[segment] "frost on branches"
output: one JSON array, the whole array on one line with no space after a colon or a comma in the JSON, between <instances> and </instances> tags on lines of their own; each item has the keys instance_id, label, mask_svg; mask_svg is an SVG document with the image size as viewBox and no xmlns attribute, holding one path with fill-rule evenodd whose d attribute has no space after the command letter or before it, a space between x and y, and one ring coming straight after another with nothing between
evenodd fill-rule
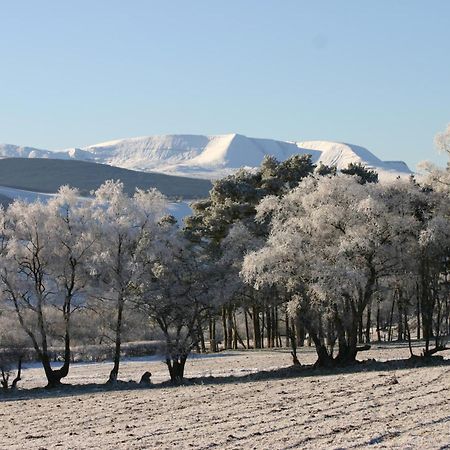
<instances>
[{"instance_id":1,"label":"frost on branches","mask_svg":"<svg viewBox=\"0 0 450 450\"><path fill-rule=\"evenodd\" d=\"M135 289L146 268L140 263L142 252L148 251L146 246L152 246L157 243L158 235L158 222L164 214L166 209L166 201L162 194L156 190L143 191L138 189L131 198L124 192L123 184L119 182L108 181L95 191L93 199L89 206L92 217L92 226L95 231L97 238L93 247L93 256L91 262L91 271L97 282L97 289L91 292L102 301L110 303L116 313L115 326L115 345L113 365L109 378L109 382L116 382L119 370L123 323L123 315L125 304L129 299L135 295Z\"/></svg>"},{"instance_id":2,"label":"frost on branches","mask_svg":"<svg viewBox=\"0 0 450 450\"><path fill-rule=\"evenodd\" d=\"M97 238L92 231L91 212L87 205L79 202L77 191L63 186L57 196L46 204L38 202L33 203L15 202L6 210L1 209L1 238L0 277L2 298L15 312L20 325L29 337L45 371L49 387L57 386L68 373L70 364L70 329L72 315L83 305L88 281L88 262L93 255L93 245ZM59 331L63 335L64 355L62 366L56 370L52 367L50 355L49 338Z\"/></svg>"},{"instance_id":3,"label":"frost on branches","mask_svg":"<svg viewBox=\"0 0 450 450\"><path fill-rule=\"evenodd\" d=\"M440 276L440 268L430 269L428 264L436 260L436 254L431 258L429 252L438 250L424 243L424 233L432 232L438 234L441 246L448 243L449 224L442 206L446 201L441 195L425 191L414 183L398 181L388 185L372 184L360 184L357 179L345 176L328 178L309 178L281 199L265 198L257 208L257 218L262 221L267 214L271 216L271 231L265 247L244 257L242 277L257 288L271 286L287 291L291 297L290 308L304 325L316 347L319 365L346 364L355 360L358 350L358 326L380 287L398 273L404 278L413 277L419 280L426 278L420 294L425 318L431 306L429 276ZM433 333L424 323L424 332L427 343ZM418 255L415 264L411 264L411 255Z\"/></svg>"}]
</instances>

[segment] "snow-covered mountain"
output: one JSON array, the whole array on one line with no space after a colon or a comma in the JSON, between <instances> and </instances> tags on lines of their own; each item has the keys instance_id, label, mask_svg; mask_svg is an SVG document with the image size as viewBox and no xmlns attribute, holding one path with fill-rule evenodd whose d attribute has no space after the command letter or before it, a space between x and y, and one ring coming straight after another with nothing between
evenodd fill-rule
<instances>
[{"instance_id":1,"label":"snow-covered mountain","mask_svg":"<svg viewBox=\"0 0 450 450\"><path fill-rule=\"evenodd\" d=\"M0 145L0 157L50 158L63 159L72 159L96 162L133 170L148 172L155 172L199 178L214 179L233 172L242 167L252 168L259 166L265 155L272 155L281 161L295 154L311 154L315 162L335 166L339 169L346 168L350 162L358 162L378 171L381 177L405 176L412 173L404 162L390 161L382 161L365 148L350 144L322 141L292 142L248 137L238 134L214 135L213 136L195 135L169 135L140 137L106 142L82 148L74 148L56 152L12 145Z\"/></svg>"},{"instance_id":2,"label":"snow-covered mountain","mask_svg":"<svg viewBox=\"0 0 450 450\"><path fill-rule=\"evenodd\" d=\"M300 148L308 153L315 151L320 151L320 155L317 162L330 166L335 166L339 169L347 168L350 163L359 163L377 171L382 176L399 176L410 175L412 172L404 161L382 161L367 149L362 147L351 144L331 142L327 141L306 141L297 143Z\"/></svg>"}]
</instances>

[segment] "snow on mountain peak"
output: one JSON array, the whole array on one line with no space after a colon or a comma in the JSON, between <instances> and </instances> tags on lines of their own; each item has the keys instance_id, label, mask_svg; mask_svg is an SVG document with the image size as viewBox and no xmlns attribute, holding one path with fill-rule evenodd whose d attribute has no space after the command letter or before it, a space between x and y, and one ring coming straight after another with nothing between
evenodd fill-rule
<instances>
[{"instance_id":1,"label":"snow on mountain peak","mask_svg":"<svg viewBox=\"0 0 450 450\"><path fill-rule=\"evenodd\" d=\"M334 166L340 169L346 168L349 163L360 163L378 171L381 177L386 176L410 175L411 172L405 163L400 161L382 161L365 148L351 144L323 141L292 142L258 138L252 138L239 134L210 135L183 135L164 135L139 137L109 141L81 148L73 148L58 152L4 144L0 146L0 157L50 158L86 160L139 171L148 171L210 179L215 179L233 172L242 167L251 168L259 166L265 155L271 155L282 161L296 154L311 154L314 162Z\"/></svg>"},{"instance_id":2,"label":"snow on mountain peak","mask_svg":"<svg viewBox=\"0 0 450 450\"><path fill-rule=\"evenodd\" d=\"M367 149L363 147L351 144L326 141L304 141L296 144L304 151L317 150L321 152L320 156L316 162L330 166L334 166L338 169L342 169L347 168L350 163L359 163L377 171L381 177L390 177L410 175L412 173L405 162L397 161L382 161Z\"/></svg>"}]
</instances>

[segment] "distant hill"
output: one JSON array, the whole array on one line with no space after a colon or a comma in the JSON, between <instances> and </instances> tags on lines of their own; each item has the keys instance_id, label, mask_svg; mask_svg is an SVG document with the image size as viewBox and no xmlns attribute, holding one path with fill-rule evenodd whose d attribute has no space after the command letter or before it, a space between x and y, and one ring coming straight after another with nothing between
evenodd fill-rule
<instances>
[{"instance_id":1,"label":"distant hill","mask_svg":"<svg viewBox=\"0 0 450 450\"><path fill-rule=\"evenodd\" d=\"M90 191L95 190L105 181L110 179L121 180L124 184L126 192L133 193L136 188L146 189L155 188L170 198L196 199L206 197L212 186L210 181L206 180L155 173L139 172L97 163L84 161L38 158L6 158L0 160L0 186L4 186L36 192L55 193L61 185L69 185L80 190L81 195L89 195Z\"/></svg>"},{"instance_id":2,"label":"distant hill","mask_svg":"<svg viewBox=\"0 0 450 450\"><path fill-rule=\"evenodd\" d=\"M349 163L361 163L377 171L381 178L401 176L408 176L412 173L404 162L384 161L363 147L351 144L325 141L311 141L305 142L283 141L248 137L240 134L212 135L170 135L148 136L115 140L80 148L73 148L54 152L28 147L23 147L7 144L0 144L0 157L46 158L94 162L144 172L153 172L206 179L216 179L236 171L241 167L254 168L260 165L265 155L271 155L281 161L298 154L311 154L313 162L336 166L339 170L347 167Z\"/></svg>"}]
</instances>

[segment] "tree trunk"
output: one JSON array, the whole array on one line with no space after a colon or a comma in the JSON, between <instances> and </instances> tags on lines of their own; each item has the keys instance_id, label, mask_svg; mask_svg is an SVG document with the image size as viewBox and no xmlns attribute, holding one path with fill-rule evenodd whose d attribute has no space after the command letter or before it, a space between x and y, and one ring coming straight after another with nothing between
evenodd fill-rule
<instances>
[{"instance_id":1,"label":"tree trunk","mask_svg":"<svg viewBox=\"0 0 450 450\"><path fill-rule=\"evenodd\" d=\"M232 349L233 347L233 318L233 309L230 304L229 306L228 304L226 317L227 331L227 338L226 348L228 349Z\"/></svg>"},{"instance_id":2,"label":"tree trunk","mask_svg":"<svg viewBox=\"0 0 450 450\"><path fill-rule=\"evenodd\" d=\"M381 312L380 303L378 300L377 305L376 326L377 336L377 341L380 342L381 342Z\"/></svg>"},{"instance_id":3,"label":"tree trunk","mask_svg":"<svg viewBox=\"0 0 450 450\"><path fill-rule=\"evenodd\" d=\"M428 354L430 349L430 344L433 334L433 315L434 305L432 295L430 291L430 287L431 281L429 275L429 265L426 257L422 255L421 268L421 276L420 303L423 337L425 341L425 353Z\"/></svg>"},{"instance_id":4,"label":"tree trunk","mask_svg":"<svg viewBox=\"0 0 450 450\"><path fill-rule=\"evenodd\" d=\"M246 337L247 347L249 350L250 346L250 342L249 329L248 315L247 310L248 309L244 308L244 313L245 325Z\"/></svg>"},{"instance_id":5,"label":"tree trunk","mask_svg":"<svg viewBox=\"0 0 450 450\"><path fill-rule=\"evenodd\" d=\"M252 308L253 331L253 344L254 348L261 348L261 332L258 307L254 304Z\"/></svg>"},{"instance_id":6,"label":"tree trunk","mask_svg":"<svg viewBox=\"0 0 450 450\"><path fill-rule=\"evenodd\" d=\"M15 389L17 385L17 383L21 380L22 364L22 357L19 357L17 371L16 377L14 379L11 385L11 389Z\"/></svg>"},{"instance_id":7,"label":"tree trunk","mask_svg":"<svg viewBox=\"0 0 450 450\"><path fill-rule=\"evenodd\" d=\"M305 328L300 319L300 316L298 312L296 313L295 322L295 328L296 340L297 346L302 347L303 347L305 343L306 333Z\"/></svg>"},{"instance_id":8,"label":"tree trunk","mask_svg":"<svg viewBox=\"0 0 450 450\"><path fill-rule=\"evenodd\" d=\"M286 310L285 317L285 346L288 347L291 343L291 332L289 316L288 312Z\"/></svg>"},{"instance_id":9,"label":"tree trunk","mask_svg":"<svg viewBox=\"0 0 450 450\"><path fill-rule=\"evenodd\" d=\"M362 314L359 318L358 323L357 334L359 343L363 343L364 329L363 321L363 317Z\"/></svg>"},{"instance_id":10,"label":"tree trunk","mask_svg":"<svg viewBox=\"0 0 450 450\"><path fill-rule=\"evenodd\" d=\"M395 297L394 295L392 299L392 303L389 320L388 338L388 342L391 342L392 338L392 328L394 312L395 304Z\"/></svg>"},{"instance_id":11,"label":"tree trunk","mask_svg":"<svg viewBox=\"0 0 450 450\"><path fill-rule=\"evenodd\" d=\"M417 331L416 336L417 340L420 340L421 338L421 316L420 301L419 288L418 285L416 291L417 299L416 308L417 308L416 312L417 322Z\"/></svg>"},{"instance_id":12,"label":"tree trunk","mask_svg":"<svg viewBox=\"0 0 450 450\"><path fill-rule=\"evenodd\" d=\"M365 335L365 341L366 343L370 343L371 339L371 317L372 305L372 301L370 301L367 308L367 313Z\"/></svg>"},{"instance_id":13,"label":"tree trunk","mask_svg":"<svg viewBox=\"0 0 450 450\"><path fill-rule=\"evenodd\" d=\"M216 329L215 331L216 325L216 321L214 317L210 317L209 324L209 333L210 351L213 352L217 352L216 335Z\"/></svg>"},{"instance_id":14,"label":"tree trunk","mask_svg":"<svg viewBox=\"0 0 450 450\"><path fill-rule=\"evenodd\" d=\"M197 321L197 327L199 335L200 347L201 353L206 353L206 348L205 341L202 324L200 320L200 318L198 318Z\"/></svg>"},{"instance_id":15,"label":"tree trunk","mask_svg":"<svg viewBox=\"0 0 450 450\"><path fill-rule=\"evenodd\" d=\"M226 349L227 349L228 338L227 327L226 311L226 307L224 305L222 308L222 317L223 337L223 348Z\"/></svg>"},{"instance_id":16,"label":"tree trunk","mask_svg":"<svg viewBox=\"0 0 450 450\"><path fill-rule=\"evenodd\" d=\"M397 340L399 341L403 341L404 339L403 318L403 298L402 291L400 288L398 291L398 303L397 301L398 309L398 316L397 325L398 329Z\"/></svg>"},{"instance_id":17,"label":"tree trunk","mask_svg":"<svg viewBox=\"0 0 450 450\"><path fill-rule=\"evenodd\" d=\"M266 310L266 320L267 340L267 347L272 349L273 345L273 329L272 327L273 323L273 319L271 313L271 307L267 305Z\"/></svg>"},{"instance_id":18,"label":"tree trunk","mask_svg":"<svg viewBox=\"0 0 450 450\"><path fill-rule=\"evenodd\" d=\"M122 325L124 304L123 295L119 295L117 306L117 318L116 325L114 353L113 362L113 368L110 373L108 382L113 383L117 382L119 370L121 351Z\"/></svg>"},{"instance_id":19,"label":"tree trunk","mask_svg":"<svg viewBox=\"0 0 450 450\"><path fill-rule=\"evenodd\" d=\"M314 366L317 367L325 368L333 366L334 364L333 358L331 356L328 352L327 347L324 343L320 341L319 337L313 332L309 330L309 334L314 343L318 358Z\"/></svg>"},{"instance_id":20,"label":"tree trunk","mask_svg":"<svg viewBox=\"0 0 450 450\"><path fill-rule=\"evenodd\" d=\"M261 312L261 329L260 333L261 339L261 347L259 348L264 348L265 346L265 314L264 307Z\"/></svg>"},{"instance_id":21,"label":"tree trunk","mask_svg":"<svg viewBox=\"0 0 450 450\"><path fill-rule=\"evenodd\" d=\"M235 310L233 310L232 319L233 338L233 349L237 350L238 348L238 340L240 340L239 336L238 335L237 325L236 316Z\"/></svg>"},{"instance_id":22,"label":"tree trunk","mask_svg":"<svg viewBox=\"0 0 450 450\"><path fill-rule=\"evenodd\" d=\"M182 356L174 357L166 357L166 363L168 367L171 381L173 384L178 385L182 383L184 378L185 363L187 359L187 354Z\"/></svg>"}]
</instances>

